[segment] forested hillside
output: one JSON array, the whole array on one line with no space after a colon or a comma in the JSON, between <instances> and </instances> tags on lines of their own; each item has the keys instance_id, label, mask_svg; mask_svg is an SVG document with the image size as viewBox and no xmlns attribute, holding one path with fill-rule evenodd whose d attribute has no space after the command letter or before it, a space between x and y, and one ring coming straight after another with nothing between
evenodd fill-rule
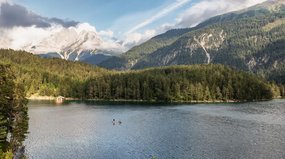
<instances>
[{"instance_id":1,"label":"forested hillside","mask_svg":"<svg viewBox=\"0 0 285 159\"><path fill-rule=\"evenodd\" d=\"M109 69L126 70L131 68L138 61L149 54L161 48L169 45L176 41L179 37L193 29L189 29L187 28L185 29L175 29L168 31L164 34L159 35L152 38L146 42L138 46L136 46L131 49L127 52L118 57L115 56L103 62L98 64L99 66L104 67Z\"/></svg>"},{"instance_id":2,"label":"forested hillside","mask_svg":"<svg viewBox=\"0 0 285 159\"><path fill-rule=\"evenodd\" d=\"M10 64L13 70L18 82L24 84L27 95L28 96L35 94L37 95L56 96L62 95L68 97L79 97L79 95L83 89L82 86L86 79L99 75L102 75L109 72L105 69L82 63L67 61L55 58L53 59L44 59L32 54L22 51L5 50L1 49L0 52L0 64Z\"/></svg>"},{"instance_id":3,"label":"forested hillside","mask_svg":"<svg viewBox=\"0 0 285 159\"><path fill-rule=\"evenodd\" d=\"M133 71L122 73L118 73L107 75L89 80L86 86L87 90L86 94L87 98L94 99L107 99L141 100L160 101L186 101L190 102L201 101L226 101L231 100L236 101L251 100L270 99L280 94L280 89L273 84L270 84L265 80L248 73L235 71L227 67L220 65L194 65L190 66L179 66L156 68L139 71Z\"/></svg>"},{"instance_id":4,"label":"forested hillside","mask_svg":"<svg viewBox=\"0 0 285 159\"><path fill-rule=\"evenodd\" d=\"M16 77L16 82L24 85L27 96L33 95L48 96L61 96L85 99L108 100L133 100L156 101L222 101L233 100L237 101L244 100L254 100L269 99L279 96L283 90L283 87L278 87L274 84L271 84L261 77L258 77L249 73L235 71L227 67L220 65L203 65L183 66L167 67L150 69L138 71L112 71L77 62L66 61L59 59L44 59L26 52L9 50L0 50L0 64L10 64Z\"/></svg>"},{"instance_id":5,"label":"forested hillside","mask_svg":"<svg viewBox=\"0 0 285 159\"><path fill-rule=\"evenodd\" d=\"M113 69L141 69L150 67L176 65L201 64L207 64L211 63L218 64L224 64L239 70L249 71L263 76L271 80L285 84L285 64L285 6L284 0L277 0L275 1L269 1L247 9L214 17L206 21L191 29L174 30L170 31L157 37L166 37L159 40L156 37L133 49L124 54L120 57L117 57L117 61L124 62L119 65L108 60L99 65L101 66ZM158 42L167 45L155 45L155 41L160 41ZM146 51L137 48L154 48ZM172 42L167 43L168 39Z\"/></svg>"}]
</instances>

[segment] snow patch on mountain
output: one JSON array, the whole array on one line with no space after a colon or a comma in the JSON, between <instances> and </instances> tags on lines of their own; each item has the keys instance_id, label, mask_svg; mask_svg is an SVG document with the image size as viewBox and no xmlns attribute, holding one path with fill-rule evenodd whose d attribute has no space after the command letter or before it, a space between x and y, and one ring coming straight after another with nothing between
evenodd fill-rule
<instances>
[{"instance_id":1,"label":"snow patch on mountain","mask_svg":"<svg viewBox=\"0 0 285 159\"><path fill-rule=\"evenodd\" d=\"M123 48L120 44L113 41L107 41L102 39L96 29L96 28L87 23L79 23L78 25L66 28L59 25L54 25L48 28L39 28L35 26L27 27L15 27L11 29L1 29L0 34L1 32L0 43L0 48L10 48L18 50L24 50L35 54L56 53L63 59L69 59L71 54L77 53L76 61L82 52L86 52L95 53L100 50L100 51L105 50L108 52L123 52L125 48Z\"/></svg>"}]
</instances>

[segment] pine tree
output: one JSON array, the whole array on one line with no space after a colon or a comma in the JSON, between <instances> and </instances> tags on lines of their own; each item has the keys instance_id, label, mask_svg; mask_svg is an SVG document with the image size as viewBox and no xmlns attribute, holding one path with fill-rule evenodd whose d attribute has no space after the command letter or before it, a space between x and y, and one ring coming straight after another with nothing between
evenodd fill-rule
<instances>
[{"instance_id":1,"label":"pine tree","mask_svg":"<svg viewBox=\"0 0 285 159\"><path fill-rule=\"evenodd\" d=\"M25 88L14 82L15 77L13 75L10 67L6 66L0 65L0 95L1 93L0 108L0 149L2 153L6 152L6 148L9 148L14 153L22 144L26 136L25 135L28 129L28 114L27 101L25 98L25 93L24 89ZM12 135L8 138L6 137L9 132ZM0 154L6 156L11 153L8 152L5 154Z\"/></svg>"},{"instance_id":2,"label":"pine tree","mask_svg":"<svg viewBox=\"0 0 285 159\"><path fill-rule=\"evenodd\" d=\"M218 87L216 87L216 99L218 100L222 100L223 96L221 92L221 89Z\"/></svg>"}]
</instances>

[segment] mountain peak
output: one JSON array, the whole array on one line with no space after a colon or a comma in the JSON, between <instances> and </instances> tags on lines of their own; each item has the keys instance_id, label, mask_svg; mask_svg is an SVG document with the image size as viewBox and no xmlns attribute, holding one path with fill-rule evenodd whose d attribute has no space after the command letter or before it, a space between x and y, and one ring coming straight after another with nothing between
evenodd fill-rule
<instances>
[{"instance_id":1,"label":"mountain peak","mask_svg":"<svg viewBox=\"0 0 285 159\"><path fill-rule=\"evenodd\" d=\"M90 24L84 24L84 23L75 27L63 28L58 28L57 30L50 34L44 35L46 36L41 39L35 40L22 46L19 48L36 54L56 53L63 59L68 59L71 54L75 53L79 56L82 52L86 51L93 52L99 49L103 42L103 41L98 34L95 28L89 25ZM5 40L4 43L5 45Z\"/></svg>"}]
</instances>

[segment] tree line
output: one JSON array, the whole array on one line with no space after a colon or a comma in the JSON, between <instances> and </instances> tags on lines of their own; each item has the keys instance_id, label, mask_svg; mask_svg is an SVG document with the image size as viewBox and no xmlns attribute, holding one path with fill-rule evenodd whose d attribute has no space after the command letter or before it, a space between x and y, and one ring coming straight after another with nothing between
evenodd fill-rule
<instances>
[{"instance_id":1,"label":"tree line","mask_svg":"<svg viewBox=\"0 0 285 159\"><path fill-rule=\"evenodd\" d=\"M171 67L154 68L141 71L122 72L105 75L100 77L96 77L88 80L85 85L85 92L82 96L82 98L95 99L103 99L108 100L112 99L125 100L136 100L159 101L180 101L184 102L209 101L233 101L256 100L271 99L275 96L279 96L282 90L284 94L284 87L280 88L274 84L268 82L262 78L249 73L234 70L222 65L212 65L171 66Z\"/></svg>"},{"instance_id":2,"label":"tree line","mask_svg":"<svg viewBox=\"0 0 285 159\"><path fill-rule=\"evenodd\" d=\"M62 96L83 99L118 100L135 100L158 101L216 101L239 100L249 100L270 99L277 96L284 95L284 86L267 82L264 78L248 73L240 71L236 71L228 67L221 65L202 65L176 66L148 69L137 71L113 71L86 64L58 59L44 59L23 51L5 50L0 50L0 64L10 64L16 78L16 82L24 85L24 89L27 96L35 95L42 96Z\"/></svg>"}]
</instances>

